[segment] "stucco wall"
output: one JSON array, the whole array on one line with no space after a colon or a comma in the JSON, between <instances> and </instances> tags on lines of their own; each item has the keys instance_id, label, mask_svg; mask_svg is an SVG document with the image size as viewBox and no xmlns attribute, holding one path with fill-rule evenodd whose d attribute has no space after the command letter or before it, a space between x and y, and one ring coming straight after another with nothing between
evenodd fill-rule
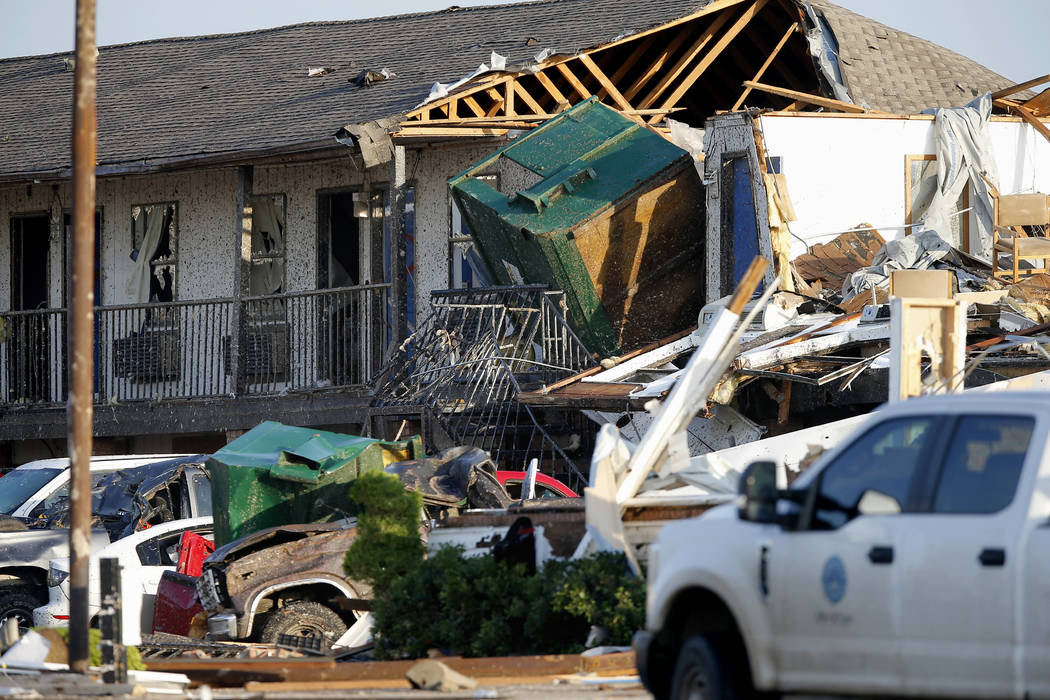
<instances>
[{"instance_id":1,"label":"stucco wall","mask_svg":"<svg viewBox=\"0 0 1050 700\"><path fill-rule=\"evenodd\" d=\"M230 297L233 293L234 267L238 232L236 207L237 175L236 168L217 168L178 173L98 179L96 200L102 212L101 253L101 304L111 305L132 302L127 286L136 264L129 258L132 248L131 210L134 205L176 201L177 205L178 233L176 299L189 300ZM287 226L286 281L289 292L315 288L316 281L317 191L359 187L364 177L347 158L296 165L256 166L254 178L255 193L284 193L287 198ZM47 213L53 204L67 211L71 204L70 183L61 183L54 191L49 183L0 186L0 309L11 308L11 217L18 214ZM60 236L51 241L50 279L52 307L62 306L63 242Z\"/></svg>"}]
</instances>

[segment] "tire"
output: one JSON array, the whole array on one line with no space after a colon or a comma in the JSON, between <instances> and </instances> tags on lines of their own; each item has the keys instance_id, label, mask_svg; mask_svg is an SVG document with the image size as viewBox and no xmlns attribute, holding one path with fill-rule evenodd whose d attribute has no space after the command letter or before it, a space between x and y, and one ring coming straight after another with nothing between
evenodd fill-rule
<instances>
[{"instance_id":1,"label":"tire","mask_svg":"<svg viewBox=\"0 0 1050 700\"><path fill-rule=\"evenodd\" d=\"M18 620L20 634L33 627L33 610L42 605L37 597L23 589L9 589L0 593L0 628L4 625L9 618L13 617Z\"/></svg>"},{"instance_id":2,"label":"tire","mask_svg":"<svg viewBox=\"0 0 1050 700\"><path fill-rule=\"evenodd\" d=\"M736 700L737 696L731 682L728 668L720 659L716 649L706 636L692 636L686 640L679 652L672 679L670 698L674 700Z\"/></svg>"},{"instance_id":3,"label":"tire","mask_svg":"<svg viewBox=\"0 0 1050 700\"><path fill-rule=\"evenodd\" d=\"M340 617L330 608L312 601L296 601L288 604L270 614L259 636L259 640L264 643L276 643L281 635L292 635L313 638L322 637L322 647L327 649L349 629Z\"/></svg>"}]
</instances>

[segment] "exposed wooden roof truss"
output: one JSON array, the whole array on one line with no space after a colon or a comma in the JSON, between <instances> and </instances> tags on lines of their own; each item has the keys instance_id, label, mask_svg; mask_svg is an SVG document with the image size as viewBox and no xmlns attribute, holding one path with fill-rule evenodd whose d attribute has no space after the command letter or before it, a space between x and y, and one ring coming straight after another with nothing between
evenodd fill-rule
<instances>
[{"instance_id":1,"label":"exposed wooden roof truss","mask_svg":"<svg viewBox=\"0 0 1050 700\"><path fill-rule=\"evenodd\" d=\"M794 94L821 95L820 85L810 57L798 7L792 0L715 0L699 12L653 29L570 56L554 56L522 72L484 73L447 96L417 108L403 117L396 138L501 135L512 129L530 129L571 106L593 96L640 123L658 127L668 116L699 126L705 118L718 111L751 106L780 109L796 104L801 109L834 108L790 96ZM760 83L787 86L770 92L755 85Z\"/></svg>"}]
</instances>

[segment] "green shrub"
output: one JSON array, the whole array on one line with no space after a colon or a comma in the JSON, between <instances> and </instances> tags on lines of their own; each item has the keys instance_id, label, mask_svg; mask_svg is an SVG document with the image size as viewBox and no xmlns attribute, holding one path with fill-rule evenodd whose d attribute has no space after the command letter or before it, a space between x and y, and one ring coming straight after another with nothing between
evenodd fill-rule
<instances>
[{"instance_id":1,"label":"green shrub","mask_svg":"<svg viewBox=\"0 0 1050 700\"><path fill-rule=\"evenodd\" d=\"M101 630L93 628L89 630L89 666L98 667L102 665L102 657L100 648L101 636ZM126 646L127 670L146 670L146 666L142 661L140 651L134 646ZM68 644L69 628L50 628L64 641Z\"/></svg>"},{"instance_id":2,"label":"green shrub","mask_svg":"<svg viewBox=\"0 0 1050 700\"><path fill-rule=\"evenodd\" d=\"M527 575L524 565L506 566L487 556L464 558L460 549L446 546L376 592L374 613L378 655L383 658L424 656L428 649L436 647L465 656L489 656L581 652L590 624L601 625L611 632L610 644L629 644L631 634L644 623L644 582L630 575L623 554L603 553L580 560L549 562L536 576Z\"/></svg>"},{"instance_id":3,"label":"green shrub","mask_svg":"<svg viewBox=\"0 0 1050 700\"><path fill-rule=\"evenodd\" d=\"M415 568L423 559L425 552L419 532L422 497L419 493L407 490L397 477L382 471L371 471L355 479L350 488L350 497L362 507L357 523L358 536L348 551L344 563L344 569L351 578L367 581L375 590L382 590L392 580Z\"/></svg>"}]
</instances>

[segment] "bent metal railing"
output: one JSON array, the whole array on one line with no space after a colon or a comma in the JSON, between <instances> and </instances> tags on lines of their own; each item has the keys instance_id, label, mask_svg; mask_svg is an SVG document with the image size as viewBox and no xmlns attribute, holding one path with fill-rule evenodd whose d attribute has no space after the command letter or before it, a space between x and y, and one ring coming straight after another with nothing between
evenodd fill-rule
<instances>
[{"instance_id":1,"label":"bent metal railing","mask_svg":"<svg viewBox=\"0 0 1050 700\"><path fill-rule=\"evenodd\" d=\"M226 299L104 306L95 308L95 401L101 403L240 396L261 396L365 385L381 365L389 335L386 312L389 285L377 284L248 298L238 301ZM9 405L59 405L67 399L67 320L64 308L0 313L0 402Z\"/></svg>"}]
</instances>

